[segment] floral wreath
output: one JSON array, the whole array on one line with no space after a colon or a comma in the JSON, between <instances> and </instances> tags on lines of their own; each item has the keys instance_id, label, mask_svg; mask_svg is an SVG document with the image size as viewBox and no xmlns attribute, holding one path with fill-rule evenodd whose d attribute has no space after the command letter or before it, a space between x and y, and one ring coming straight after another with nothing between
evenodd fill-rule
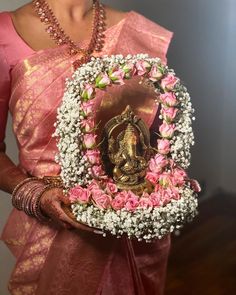
<instances>
[{"instance_id":1,"label":"floral wreath","mask_svg":"<svg viewBox=\"0 0 236 295\"><path fill-rule=\"evenodd\" d=\"M58 153L56 159L61 168L61 176L66 192L71 204L71 210L77 221L102 230L105 236L108 232L120 238L124 233L130 238L136 237L139 241L143 240L148 241L159 238L182 227L186 221L191 221L197 213L197 193L201 191L197 181L188 177L185 171L190 164L190 148L194 143L194 137L192 129L192 123L194 110L191 103L189 94L186 88L175 75L174 71L163 64L159 58L152 58L145 54L123 56L119 55L105 56L98 58L92 57L91 61L83 65L75 71L71 79L66 81L66 89L61 105L58 109L57 120L55 124L56 130L54 134L57 138ZM105 173L98 144L96 142L96 111L95 98L97 89L105 90L112 85L123 85L125 80L130 79L136 76L141 77L141 82L145 81L152 85L155 91L155 100L160 107L160 118L162 122L157 131L159 137L156 148L156 154L150 159L145 178L153 187L153 193L143 192L142 196L137 196L132 192L118 189L113 179Z\"/></svg>"}]
</instances>

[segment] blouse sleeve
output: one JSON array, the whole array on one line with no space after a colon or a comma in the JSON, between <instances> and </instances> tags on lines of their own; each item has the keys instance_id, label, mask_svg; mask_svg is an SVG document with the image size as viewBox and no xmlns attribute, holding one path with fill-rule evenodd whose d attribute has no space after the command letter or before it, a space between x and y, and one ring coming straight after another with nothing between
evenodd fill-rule
<instances>
[{"instance_id":1,"label":"blouse sleeve","mask_svg":"<svg viewBox=\"0 0 236 295\"><path fill-rule=\"evenodd\" d=\"M5 134L7 121L8 113L8 107L10 95L10 68L7 62L3 47L0 44L0 150L4 150L5 145L4 144Z\"/></svg>"}]
</instances>

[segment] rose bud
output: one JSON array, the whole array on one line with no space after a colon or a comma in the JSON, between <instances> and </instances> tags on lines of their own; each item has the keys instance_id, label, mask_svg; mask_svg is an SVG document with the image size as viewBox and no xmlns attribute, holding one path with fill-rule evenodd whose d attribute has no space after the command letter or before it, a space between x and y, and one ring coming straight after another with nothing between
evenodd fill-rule
<instances>
[{"instance_id":1,"label":"rose bud","mask_svg":"<svg viewBox=\"0 0 236 295\"><path fill-rule=\"evenodd\" d=\"M170 151L170 141L167 139L159 139L157 140L158 146L158 152L161 154L165 155L169 153Z\"/></svg>"},{"instance_id":2,"label":"rose bud","mask_svg":"<svg viewBox=\"0 0 236 295\"><path fill-rule=\"evenodd\" d=\"M180 79L176 78L173 74L169 74L164 78L163 78L161 82L161 86L164 91L169 91L173 90L176 84L179 80Z\"/></svg>"},{"instance_id":3,"label":"rose bud","mask_svg":"<svg viewBox=\"0 0 236 295\"><path fill-rule=\"evenodd\" d=\"M84 144L86 148L90 149L94 147L96 143L96 138L97 136L93 134L84 134Z\"/></svg>"},{"instance_id":4,"label":"rose bud","mask_svg":"<svg viewBox=\"0 0 236 295\"><path fill-rule=\"evenodd\" d=\"M178 102L174 93L170 92L165 92L167 93L161 94L159 98L161 103L167 106L171 106L169 107L175 106Z\"/></svg>"},{"instance_id":5,"label":"rose bud","mask_svg":"<svg viewBox=\"0 0 236 295\"><path fill-rule=\"evenodd\" d=\"M191 179L189 180L191 188L196 192L198 193L201 192L201 187L198 181L194 179Z\"/></svg>"},{"instance_id":6,"label":"rose bud","mask_svg":"<svg viewBox=\"0 0 236 295\"><path fill-rule=\"evenodd\" d=\"M94 89L90 84L86 84L84 90L82 92L81 96L84 100L88 100L92 98L93 97L95 93Z\"/></svg>"},{"instance_id":7,"label":"rose bud","mask_svg":"<svg viewBox=\"0 0 236 295\"><path fill-rule=\"evenodd\" d=\"M112 81L114 83L122 85L124 84L124 80L125 72L121 69L120 68L116 69L115 68L109 71L109 77Z\"/></svg>"},{"instance_id":8,"label":"rose bud","mask_svg":"<svg viewBox=\"0 0 236 295\"><path fill-rule=\"evenodd\" d=\"M151 67L151 64L148 62L144 60L140 60L138 61L137 61L135 65L136 65L137 73L140 77L141 76L145 74L150 71Z\"/></svg>"},{"instance_id":9,"label":"rose bud","mask_svg":"<svg viewBox=\"0 0 236 295\"><path fill-rule=\"evenodd\" d=\"M131 62L129 62L127 63L122 66L122 69L125 73L125 77L126 79L130 79L136 72L136 70L135 65Z\"/></svg>"},{"instance_id":10,"label":"rose bud","mask_svg":"<svg viewBox=\"0 0 236 295\"><path fill-rule=\"evenodd\" d=\"M95 102L94 100L90 100L86 102L84 102L82 103L82 107L83 113L87 116L91 115L93 113L94 109Z\"/></svg>"},{"instance_id":11,"label":"rose bud","mask_svg":"<svg viewBox=\"0 0 236 295\"><path fill-rule=\"evenodd\" d=\"M175 129L175 125L173 124L169 124L165 122L163 122L163 123L159 128L160 133L163 138L171 138L173 136Z\"/></svg>"},{"instance_id":12,"label":"rose bud","mask_svg":"<svg viewBox=\"0 0 236 295\"><path fill-rule=\"evenodd\" d=\"M168 122L169 123L173 121L176 116L178 109L173 107L169 107L171 108L162 108L161 110L161 114L164 120Z\"/></svg>"},{"instance_id":13,"label":"rose bud","mask_svg":"<svg viewBox=\"0 0 236 295\"><path fill-rule=\"evenodd\" d=\"M155 65L153 66L152 67L149 73L149 78L150 80L155 82L156 81L160 80L163 76L163 73L160 67Z\"/></svg>"},{"instance_id":14,"label":"rose bud","mask_svg":"<svg viewBox=\"0 0 236 295\"><path fill-rule=\"evenodd\" d=\"M95 87L100 88L98 89L103 89L107 86L111 84L111 81L109 77L106 73L102 73L104 74L100 74L95 80Z\"/></svg>"}]
</instances>

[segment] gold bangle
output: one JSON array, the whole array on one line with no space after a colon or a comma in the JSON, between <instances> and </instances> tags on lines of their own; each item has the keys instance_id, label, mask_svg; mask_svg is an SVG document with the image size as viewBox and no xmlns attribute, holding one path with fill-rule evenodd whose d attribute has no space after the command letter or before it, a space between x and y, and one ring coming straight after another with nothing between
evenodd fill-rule
<instances>
[{"instance_id":1,"label":"gold bangle","mask_svg":"<svg viewBox=\"0 0 236 295\"><path fill-rule=\"evenodd\" d=\"M51 186L51 187L55 187L62 188L63 187L63 183L61 177L59 176L44 176L42 179L45 184Z\"/></svg>"}]
</instances>

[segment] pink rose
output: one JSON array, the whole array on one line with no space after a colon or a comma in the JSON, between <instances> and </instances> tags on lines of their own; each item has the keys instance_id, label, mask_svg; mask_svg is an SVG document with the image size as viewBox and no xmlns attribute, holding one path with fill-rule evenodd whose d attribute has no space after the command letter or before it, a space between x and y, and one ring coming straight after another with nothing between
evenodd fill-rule
<instances>
[{"instance_id":1,"label":"pink rose","mask_svg":"<svg viewBox=\"0 0 236 295\"><path fill-rule=\"evenodd\" d=\"M153 204L150 198L145 197L141 197L139 201L139 206L143 208L152 207L153 207Z\"/></svg>"},{"instance_id":2,"label":"pink rose","mask_svg":"<svg viewBox=\"0 0 236 295\"><path fill-rule=\"evenodd\" d=\"M160 173L164 167L168 164L168 160L164 157L166 156L160 155L156 155L155 157L150 160L149 165L149 170L150 168L151 172L156 173Z\"/></svg>"},{"instance_id":3,"label":"pink rose","mask_svg":"<svg viewBox=\"0 0 236 295\"><path fill-rule=\"evenodd\" d=\"M161 201L163 205L165 205L171 201L171 199L179 200L181 197L179 193L178 188L174 187L169 187L165 189L161 189L159 192L161 196Z\"/></svg>"},{"instance_id":4,"label":"pink rose","mask_svg":"<svg viewBox=\"0 0 236 295\"><path fill-rule=\"evenodd\" d=\"M183 186L185 183L186 177L187 179L187 175L186 173L183 169L179 168L176 168L172 170L172 182L174 186Z\"/></svg>"},{"instance_id":5,"label":"pink rose","mask_svg":"<svg viewBox=\"0 0 236 295\"><path fill-rule=\"evenodd\" d=\"M131 62L129 62L127 63L123 65L122 64L122 68L125 73L125 78L129 79L130 78L136 73L136 69L133 63Z\"/></svg>"},{"instance_id":6,"label":"pink rose","mask_svg":"<svg viewBox=\"0 0 236 295\"><path fill-rule=\"evenodd\" d=\"M172 199L179 200L181 197L179 193L179 192L178 188L174 187L169 187L171 188L167 188L167 190L171 198Z\"/></svg>"},{"instance_id":7,"label":"pink rose","mask_svg":"<svg viewBox=\"0 0 236 295\"><path fill-rule=\"evenodd\" d=\"M92 150L87 150L85 155L89 162L94 165L95 164L99 164L100 162L100 151L96 149Z\"/></svg>"},{"instance_id":8,"label":"pink rose","mask_svg":"<svg viewBox=\"0 0 236 295\"><path fill-rule=\"evenodd\" d=\"M158 182L154 187L154 192L159 192L160 189L162 189L162 187Z\"/></svg>"},{"instance_id":9,"label":"pink rose","mask_svg":"<svg viewBox=\"0 0 236 295\"><path fill-rule=\"evenodd\" d=\"M149 194L146 192L142 192L144 193L140 196L143 198L149 198ZM140 199L139 198L139 200L140 200Z\"/></svg>"},{"instance_id":10,"label":"pink rose","mask_svg":"<svg viewBox=\"0 0 236 295\"><path fill-rule=\"evenodd\" d=\"M171 138L173 136L175 129L175 124L169 124L165 122L163 122L161 126L159 128L160 133L163 138Z\"/></svg>"},{"instance_id":11,"label":"pink rose","mask_svg":"<svg viewBox=\"0 0 236 295\"><path fill-rule=\"evenodd\" d=\"M151 158L149 162L149 168L151 172L156 174L161 172L162 168L157 165L156 164L155 159L153 158Z\"/></svg>"},{"instance_id":12,"label":"pink rose","mask_svg":"<svg viewBox=\"0 0 236 295\"><path fill-rule=\"evenodd\" d=\"M126 195L125 193L126 197L126 201L127 200L131 197L131 198L136 197L134 198L138 197L130 190L129 191L125 191Z\"/></svg>"},{"instance_id":13,"label":"pink rose","mask_svg":"<svg viewBox=\"0 0 236 295\"><path fill-rule=\"evenodd\" d=\"M125 191L121 191L120 193L119 191L119 196L123 198L125 201L126 202L127 201L129 197L134 195L132 192L128 191L129 192Z\"/></svg>"},{"instance_id":14,"label":"pink rose","mask_svg":"<svg viewBox=\"0 0 236 295\"><path fill-rule=\"evenodd\" d=\"M163 73L159 67L155 65L153 66L152 67L149 73L149 78L150 80L155 82L156 81L160 80L162 78L163 74Z\"/></svg>"},{"instance_id":15,"label":"pink rose","mask_svg":"<svg viewBox=\"0 0 236 295\"><path fill-rule=\"evenodd\" d=\"M176 97L174 93L167 92L163 94L160 94L159 98L161 102L162 103L167 106L170 106L171 107L176 105L177 103L178 102Z\"/></svg>"},{"instance_id":16,"label":"pink rose","mask_svg":"<svg viewBox=\"0 0 236 295\"><path fill-rule=\"evenodd\" d=\"M145 178L150 182L153 184L156 184L158 179L158 175L155 173L151 172L147 172Z\"/></svg>"},{"instance_id":17,"label":"pink rose","mask_svg":"<svg viewBox=\"0 0 236 295\"><path fill-rule=\"evenodd\" d=\"M163 107L161 110L161 114L164 120L168 122L169 123L173 121L176 116L176 115L178 111L178 109L173 107L169 107L167 108Z\"/></svg>"},{"instance_id":18,"label":"pink rose","mask_svg":"<svg viewBox=\"0 0 236 295\"><path fill-rule=\"evenodd\" d=\"M167 139L159 139L157 140L158 146L158 152L161 154L165 155L169 153L170 151L170 141Z\"/></svg>"},{"instance_id":19,"label":"pink rose","mask_svg":"<svg viewBox=\"0 0 236 295\"><path fill-rule=\"evenodd\" d=\"M111 84L111 81L108 75L106 74L108 73L104 73L99 75L98 76L95 80L95 87L100 88L98 89L103 89L107 86Z\"/></svg>"},{"instance_id":20,"label":"pink rose","mask_svg":"<svg viewBox=\"0 0 236 295\"><path fill-rule=\"evenodd\" d=\"M81 124L85 131L86 132L88 133L89 132L93 131L94 127L95 129L95 124L94 120L88 119L84 119L86 120L83 120Z\"/></svg>"},{"instance_id":21,"label":"pink rose","mask_svg":"<svg viewBox=\"0 0 236 295\"><path fill-rule=\"evenodd\" d=\"M95 93L94 89L90 84L86 84L82 93L81 96L84 100L88 100L92 98L93 97Z\"/></svg>"},{"instance_id":22,"label":"pink rose","mask_svg":"<svg viewBox=\"0 0 236 295\"><path fill-rule=\"evenodd\" d=\"M84 134L83 141L84 139L84 144L87 149L90 149L94 147L96 143L96 139L97 135L91 134Z\"/></svg>"},{"instance_id":23,"label":"pink rose","mask_svg":"<svg viewBox=\"0 0 236 295\"><path fill-rule=\"evenodd\" d=\"M172 186L172 176L171 174L167 172L163 172L159 177L159 183L162 187L166 188L170 186L171 184Z\"/></svg>"},{"instance_id":24,"label":"pink rose","mask_svg":"<svg viewBox=\"0 0 236 295\"><path fill-rule=\"evenodd\" d=\"M115 183L109 181L109 182L106 183L106 192L110 194L113 194L117 192L118 190L118 189Z\"/></svg>"},{"instance_id":25,"label":"pink rose","mask_svg":"<svg viewBox=\"0 0 236 295\"><path fill-rule=\"evenodd\" d=\"M83 204L88 203L90 198L90 191L86 189L85 189L78 185L71 189L70 188L69 195L69 200L72 202L70 203L79 202Z\"/></svg>"},{"instance_id":26,"label":"pink rose","mask_svg":"<svg viewBox=\"0 0 236 295\"><path fill-rule=\"evenodd\" d=\"M120 209L124 208L125 203L125 199L124 194L118 193L113 200L112 199L111 205L114 210L122 210Z\"/></svg>"},{"instance_id":27,"label":"pink rose","mask_svg":"<svg viewBox=\"0 0 236 295\"><path fill-rule=\"evenodd\" d=\"M198 181L194 179L191 179L189 180L191 188L197 193L201 192L201 187Z\"/></svg>"},{"instance_id":28,"label":"pink rose","mask_svg":"<svg viewBox=\"0 0 236 295\"><path fill-rule=\"evenodd\" d=\"M169 190L164 189L160 191L161 195L161 201L162 205L165 205L169 203L171 199L171 191Z\"/></svg>"},{"instance_id":29,"label":"pink rose","mask_svg":"<svg viewBox=\"0 0 236 295\"><path fill-rule=\"evenodd\" d=\"M119 68L117 69L113 69L110 71L109 72L109 76L112 81L117 84L124 85L124 81L125 71L124 73L123 69Z\"/></svg>"},{"instance_id":30,"label":"pink rose","mask_svg":"<svg viewBox=\"0 0 236 295\"><path fill-rule=\"evenodd\" d=\"M94 100L90 100L86 102L83 102L82 105L82 109L85 115L87 116L93 113L94 112L94 108L95 102Z\"/></svg>"},{"instance_id":31,"label":"pink rose","mask_svg":"<svg viewBox=\"0 0 236 295\"><path fill-rule=\"evenodd\" d=\"M139 205L139 201L138 197L131 192L130 191L129 196L125 204L125 207L123 207L129 211L135 211L135 210L138 206Z\"/></svg>"},{"instance_id":32,"label":"pink rose","mask_svg":"<svg viewBox=\"0 0 236 295\"><path fill-rule=\"evenodd\" d=\"M159 207L161 204L161 196L159 192L154 192L150 194L150 199L152 203L153 207Z\"/></svg>"},{"instance_id":33,"label":"pink rose","mask_svg":"<svg viewBox=\"0 0 236 295\"><path fill-rule=\"evenodd\" d=\"M103 170L101 165L96 165L92 167L91 170L94 177L98 178L104 175L104 170Z\"/></svg>"},{"instance_id":34,"label":"pink rose","mask_svg":"<svg viewBox=\"0 0 236 295\"><path fill-rule=\"evenodd\" d=\"M91 190L96 189L100 189L100 187L97 181L93 179L88 186L87 189L91 191Z\"/></svg>"},{"instance_id":35,"label":"pink rose","mask_svg":"<svg viewBox=\"0 0 236 295\"><path fill-rule=\"evenodd\" d=\"M111 198L101 190L92 190L92 198L96 206L101 209L106 209L110 206L111 202Z\"/></svg>"},{"instance_id":36,"label":"pink rose","mask_svg":"<svg viewBox=\"0 0 236 295\"><path fill-rule=\"evenodd\" d=\"M169 159L169 164L172 171L176 166L176 164L174 160L173 159Z\"/></svg>"},{"instance_id":37,"label":"pink rose","mask_svg":"<svg viewBox=\"0 0 236 295\"><path fill-rule=\"evenodd\" d=\"M162 89L165 90L169 91L174 89L174 87L179 80L180 79L176 78L173 74L169 74L164 78L162 79L161 84Z\"/></svg>"},{"instance_id":38,"label":"pink rose","mask_svg":"<svg viewBox=\"0 0 236 295\"><path fill-rule=\"evenodd\" d=\"M135 65L137 70L137 74L140 76L142 76L147 73L150 69L151 68L151 64L148 62L144 60L138 60Z\"/></svg>"}]
</instances>

